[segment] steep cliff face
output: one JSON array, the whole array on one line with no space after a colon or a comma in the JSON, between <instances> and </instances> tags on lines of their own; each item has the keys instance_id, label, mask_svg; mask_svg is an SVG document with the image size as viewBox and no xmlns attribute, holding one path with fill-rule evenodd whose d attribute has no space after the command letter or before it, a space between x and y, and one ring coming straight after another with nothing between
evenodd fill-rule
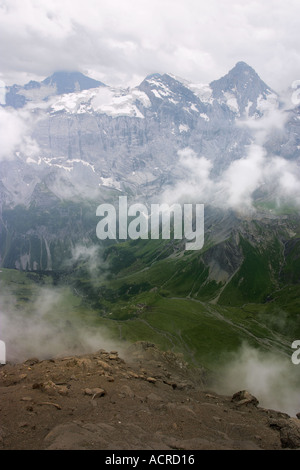
<instances>
[{"instance_id":1,"label":"steep cliff face","mask_svg":"<svg viewBox=\"0 0 300 470\"><path fill-rule=\"evenodd\" d=\"M115 89L77 73L56 73L42 82L31 82L23 87L13 86L8 89L5 110L21 121L26 129L25 138L1 161L0 174L0 224L1 242L0 253L2 266L32 269L46 269L59 265L64 252L68 258L72 246L78 242L95 240L96 206L104 201L114 201L121 194L126 194L133 198L150 200L156 198L167 189L175 189L178 182L185 182L182 164L186 165L185 171L193 175L194 169L184 151L193 152L193 164L198 165L199 185L202 186L201 172L208 173L212 181L222 180L223 173L233 162L245 158L251 145L255 142L256 128L245 123L255 123L274 112L279 112L281 104L277 95L263 82L252 68L241 61L227 75L209 85L197 85L167 74L154 74L149 76L137 87L130 89ZM288 115L284 133L266 141L264 150L282 157L287 161L298 162L300 137L297 108Z\"/></svg>"}]
</instances>

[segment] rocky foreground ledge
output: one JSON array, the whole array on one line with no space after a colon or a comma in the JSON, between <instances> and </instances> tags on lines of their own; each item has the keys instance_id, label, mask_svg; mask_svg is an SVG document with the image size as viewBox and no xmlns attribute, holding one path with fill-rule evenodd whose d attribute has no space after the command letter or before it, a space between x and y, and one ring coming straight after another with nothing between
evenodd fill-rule
<instances>
[{"instance_id":1,"label":"rocky foreground ledge","mask_svg":"<svg viewBox=\"0 0 300 470\"><path fill-rule=\"evenodd\" d=\"M300 420L279 412L260 408L257 399L245 391L238 392L232 397L221 396L204 390L202 371L197 374L189 369L179 356L159 351L153 344L139 342L132 346L121 358L117 352L100 350L95 353L82 356L65 357L47 360L30 359L21 364L8 364L0 368L0 450L34 449L75 450L87 449L120 450L218 450L229 449L272 450L300 448Z\"/></svg>"}]
</instances>

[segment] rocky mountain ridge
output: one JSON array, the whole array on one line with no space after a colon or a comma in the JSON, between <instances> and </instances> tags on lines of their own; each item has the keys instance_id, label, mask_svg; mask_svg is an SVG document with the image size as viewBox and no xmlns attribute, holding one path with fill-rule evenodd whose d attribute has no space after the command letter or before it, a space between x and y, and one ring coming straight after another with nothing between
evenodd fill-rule
<instances>
[{"instance_id":1,"label":"rocky mountain ridge","mask_svg":"<svg viewBox=\"0 0 300 470\"><path fill-rule=\"evenodd\" d=\"M0 235L0 266L27 269L48 269L50 265L54 266L67 246L66 257L77 243L88 244L95 241L96 207L102 202L115 202L120 194L125 194L134 201L157 199L167 191L176 191L177 185L189 185L189 178L197 166L200 190L202 182L200 175L209 173L210 181L222 181L222 174L235 162L244 159L255 140L255 131L251 126L278 112L282 118L281 102L277 94L266 85L249 65L239 62L229 73L207 85L192 84L170 74L151 74L140 85L132 88L113 88L77 73L56 73L41 82L31 82L23 87L15 86L7 89L7 104L0 109L16 119L15 125L26 129L25 134L12 153L2 156L0 171ZM278 132L265 143L265 149L270 155L274 153L297 166L299 157L300 139L298 112L296 107L289 111L284 133ZM28 223L20 227L20 213ZM19 105L16 100L25 101ZM13 92L15 99L10 100Z\"/></svg>"},{"instance_id":2,"label":"rocky mountain ridge","mask_svg":"<svg viewBox=\"0 0 300 470\"><path fill-rule=\"evenodd\" d=\"M9 162L3 161L0 177L3 186L6 190L6 203L15 204L20 202L30 204L35 186L42 182L59 198L78 196L99 190L103 186L145 195L153 194L178 178L178 151L189 146L198 156L205 155L214 165L213 171L217 174L231 162L245 155L247 146L252 140L250 129L236 125L236 121L241 118L259 119L268 112L279 107L279 97L261 80L253 69L244 63L238 63L226 76L207 85L191 84L168 74L154 74L149 76L138 86L130 89L112 88L83 76L69 84L69 74L59 80L56 74L40 83L17 87L16 96L27 99L25 108L31 113L30 137L36 142L37 149L16 148L14 156L8 154ZM56 85L54 94L43 99L37 95L28 96L27 89L39 90L47 83ZM12 90L8 88L7 110L17 107L8 99Z\"/></svg>"}]
</instances>

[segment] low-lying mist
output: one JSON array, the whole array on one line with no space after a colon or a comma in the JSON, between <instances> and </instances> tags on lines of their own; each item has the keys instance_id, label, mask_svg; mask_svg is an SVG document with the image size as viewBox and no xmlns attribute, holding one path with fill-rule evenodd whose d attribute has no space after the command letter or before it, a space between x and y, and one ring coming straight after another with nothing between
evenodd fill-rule
<instances>
[{"instance_id":1,"label":"low-lying mist","mask_svg":"<svg viewBox=\"0 0 300 470\"><path fill-rule=\"evenodd\" d=\"M286 124L290 116L285 105L282 109L272 106L264 111L264 116L259 119L252 118L236 120L237 127L247 131L251 137L249 144L242 147L243 152L238 159L232 159L226 167L216 177L215 172L219 166L204 154L200 154L190 147L182 148L178 153L177 182L165 187L160 197L162 201L167 203L196 201L223 209L231 209L247 216L255 214L256 210L256 194L259 190L264 195L264 199L275 204L277 209L285 206L300 207L300 172L298 159L288 159L267 149L270 143L279 136L288 140Z\"/></svg>"},{"instance_id":2,"label":"low-lying mist","mask_svg":"<svg viewBox=\"0 0 300 470\"><path fill-rule=\"evenodd\" d=\"M91 353L101 349L111 350L116 349L120 352L122 346L113 340L106 329L95 324L74 310L74 306L68 303L70 292L61 287L40 287L34 300L21 303L10 291L0 297L0 339L6 343L6 362L21 362L31 357L35 357L41 360L61 356Z\"/></svg>"},{"instance_id":3,"label":"low-lying mist","mask_svg":"<svg viewBox=\"0 0 300 470\"><path fill-rule=\"evenodd\" d=\"M278 156L270 156L262 146L256 144L248 145L247 154L243 158L232 161L226 170L217 178L212 177L213 163L204 156L198 156L191 148L186 148L178 152L179 159L178 164L181 173L176 182L165 189L159 198L164 202L170 204L178 201L184 203L191 201L202 203L226 210L231 209L246 215L254 215L256 211L255 204L255 192L260 191L265 193L266 201L273 201L277 208L291 205L300 208L300 175L299 166L296 161L290 161Z\"/></svg>"},{"instance_id":4,"label":"low-lying mist","mask_svg":"<svg viewBox=\"0 0 300 470\"><path fill-rule=\"evenodd\" d=\"M109 331L92 322L81 313L76 312L76 308L69 301L70 291L63 287L38 287L34 298L20 305L20 299L6 289L4 293L2 284L0 300L0 339L6 343L7 362L18 363L34 356L40 360L64 356L77 355L94 352L100 349L110 350L118 350L121 355L125 354L126 346L120 341L113 339ZM230 395L240 390L247 390L259 399L259 406L285 412L292 416L300 412L300 366L294 365L289 357L274 353L261 351L253 348L248 345L243 345L239 351L228 355L216 371L214 381L209 387L221 394Z\"/></svg>"},{"instance_id":5,"label":"low-lying mist","mask_svg":"<svg viewBox=\"0 0 300 470\"><path fill-rule=\"evenodd\" d=\"M259 351L245 344L239 351L228 356L226 365L221 367L217 372L217 377L212 385L213 389L222 394L230 395L240 390L246 390L256 397L260 401L258 406L283 412L293 416L300 412L300 366L294 365L290 358L275 353ZM291 348L291 357L293 351Z\"/></svg>"}]
</instances>

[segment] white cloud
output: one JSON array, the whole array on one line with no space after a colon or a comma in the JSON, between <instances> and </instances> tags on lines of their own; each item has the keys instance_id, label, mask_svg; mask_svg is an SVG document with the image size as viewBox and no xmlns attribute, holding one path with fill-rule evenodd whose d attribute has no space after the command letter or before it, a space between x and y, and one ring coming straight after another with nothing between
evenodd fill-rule
<instances>
[{"instance_id":1,"label":"white cloud","mask_svg":"<svg viewBox=\"0 0 300 470\"><path fill-rule=\"evenodd\" d=\"M245 147L245 154L238 159L231 161L218 177L213 176L214 164L203 155L199 155L189 147L178 152L178 157L177 179L176 183L166 188L161 196L162 202L173 203L178 202L185 203L191 201L212 205L225 209L229 208L244 213L255 212L255 192L260 189L266 194L278 205L289 203L300 207L300 169L298 161L288 160L277 155L271 154L267 149L268 143L274 134L285 133L285 125L289 117L285 107L280 108L274 94L269 101L265 101L263 108L264 115L260 118L254 117L238 120L236 124L251 131L252 143Z\"/></svg>"},{"instance_id":2,"label":"white cloud","mask_svg":"<svg viewBox=\"0 0 300 470\"><path fill-rule=\"evenodd\" d=\"M218 373L216 383L214 387L220 393L229 395L241 390L247 390L259 399L259 406L278 410L287 413L292 416L296 416L299 411L300 400L299 399L299 388L300 390L299 376L296 372L296 367L292 364L291 359L283 355L257 350L245 344L234 355L229 355L227 364Z\"/></svg>"},{"instance_id":3,"label":"white cloud","mask_svg":"<svg viewBox=\"0 0 300 470\"><path fill-rule=\"evenodd\" d=\"M261 188L273 198L278 206L287 202L300 206L300 168L296 161L290 161L276 155L269 155L263 144L274 129L272 123L276 126L275 129L281 129L279 115L276 110L276 119L269 118L265 120L265 128L262 121L257 127L257 131L254 142L248 146L245 157L232 161L229 165L217 178L213 176L213 163L204 156L199 156L191 148L186 148L178 152L178 178L175 184L167 188L160 197L161 201L171 204L176 202L185 203L189 201L211 205L224 209L230 208L241 213L255 212L254 197L255 191ZM286 119L283 112L282 121Z\"/></svg>"},{"instance_id":4,"label":"white cloud","mask_svg":"<svg viewBox=\"0 0 300 470\"><path fill-rule=\"evenodd\" d=\"M246 157L232 162L229 167L222 176L222 182L217 184L220 188L220 193L225 197L218 203L224 204L232 208L242 209L243 208L250 208L252 204L252 197L253 193L263 182L265 157L266 153L262 147L254 144L250 146Z\"/></svg>"},{"instance_id":5,"label":"white cloud","mask_svg":"<svg viewBox=\"0 0 300 470\"><path fill-rule=\"evenodd\" d=\"M22 309L16 308L17 300L6 285L5 294L0 297L0 312L1 338L6 344L7 361L20 362L32 357L37 357L41 359L70 355L91 353L101 348L109 350L117 349L122 353L123 349L121 344L110 339L110 335L103 327L87 325L85 321L81 319L79 315L74 314L74 307L70 306L70 291L64 288L44 287L39 289L36 293L36 298L24 305Z\"/></svg>"},{"instance_id":6,"label":"white cloud","mask_svg":"<svg viewBox=\"0 0 300 470\"><path fill-rule=\"evenodd\" d=\"M66 68L87 71L108 84L129 83L140 81L146 74L154 72L170 72L196 82L208 82L225 74L239 59L248 62L275 89L286 87L300 77L299 26L300 3L296 0L288 0L284 3L277 0L267 0L263 2L238 0L211 1L197 0L188 0L184 2L177 0L130 0L125 2L120 0L59 0L2 0L0 4L0 50L3 78L8 82L17 82L33 77L43 77L58 69Z\"/></svg>"},{"instance_id":7,"label":"white cloud","mask_svg":"<svg viewBox=\"0 0 300 470\"><path fill-rule=\"evenodd\" d=\"M0 160L7 159L9 160L15 158L16 151L22 151L23 154L28 157L32 157L38 153L39 148L35 140L30 137L32 121L30 113L26 110L18 111L11 109L0 107Z\"/></svg>"}]
</instances>

